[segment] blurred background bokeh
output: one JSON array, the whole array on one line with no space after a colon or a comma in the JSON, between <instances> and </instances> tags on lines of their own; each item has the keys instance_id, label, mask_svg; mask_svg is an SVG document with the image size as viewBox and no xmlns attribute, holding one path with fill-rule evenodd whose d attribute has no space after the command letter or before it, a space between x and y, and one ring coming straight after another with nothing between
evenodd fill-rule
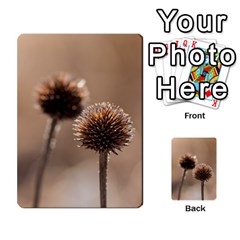
<instances>
[{"instance_id":1,"label":"blurred background bokeh","mask_svg":"<svg viewBox=\"0 0 240 240\"><path fill-rule=\"evenodd\" d=\"M204 163L209 165L212 167L214 174L212 178L207 182L205 184L205 200L214 200L216 197L216 138L174 138L172 141L172 199L175 200L177 199L177 195L183 172L183 168L181 168L178 161L180 157L187 153L189 153L196 156L198 160L198 163ZM192 170L188 170L183 186L181 196L181 200L201 200L201 182L192 177Z\"/></svg>"},{"instance_id":2,"label":"blurred background bokeh","mask_svg":"<svg viewBox=\"0 0 240 240\"><path fill-rule=\"evenodd\" d=\"M116 155L111 153L108 172L108 207L139 207L142 202L142 36L135 34L23 34L18 39L18 204L22 207L32 207L34 184L43 142L43 135L48 117L35 107L36 103L35 89L41 82L54 73L61 71L68 72L81 79L85 79L90 93L90 105L97 102L108 101L120 106L127 113L132 117L135 134L131 144ZM94 151L78 148L73 136L72 121L62 121L60 130L57 136L56 148L51 154L44 177L40 207L99 207L98 155Z\"/></svg>"}]
</instances>

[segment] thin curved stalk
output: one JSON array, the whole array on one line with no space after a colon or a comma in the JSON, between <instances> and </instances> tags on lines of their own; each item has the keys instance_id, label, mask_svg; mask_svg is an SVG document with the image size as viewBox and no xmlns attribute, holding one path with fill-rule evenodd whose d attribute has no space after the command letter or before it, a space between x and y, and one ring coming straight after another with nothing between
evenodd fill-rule
<instances>
[{"instance_id":1,"label":"thin curved stalk","mask_svg":"<svg viewBox=\"0 0 240 240\"><path fill-rule=\"evenodd\" d=\"M41 199L42 186L43 178L46 167L50 154L50 153L54 146L55 137L56 133L57 120L56 118L52 118L50 122L48 122L46 130L46 136L44 148L42 157L39 168L38 168L37 172L35 190L34 195L33 206L34 208L38 208L39 207L40 197Z\"/></svg>"},{"instance_id":2,"label":"thin curved stalk","mask_svg":"<svg viewBox=\"0 0 240 240\"><path fill-rule=\"evenodd\" d=\"M178 195L178 200L182 199L181 198L181 193L183 185L184 180L186 175L187 169L184 169L181 181L179 188Z\"/></svg>"}]
</instances>

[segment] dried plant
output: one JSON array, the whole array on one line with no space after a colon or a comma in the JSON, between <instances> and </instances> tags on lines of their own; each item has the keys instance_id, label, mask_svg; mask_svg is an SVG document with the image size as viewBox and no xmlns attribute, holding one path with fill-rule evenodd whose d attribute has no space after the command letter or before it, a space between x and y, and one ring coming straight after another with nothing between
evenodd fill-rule
<instances>
[{"instance_id":1,"label":"dried plant","mask_svg":"<svg viewBox=\"0 0 240 240\"><path fill-rule=\"evenodd\" d=\"M103 208L107 207L107 166L110 152L117 154L116 150L121 150L125 146L126 146L131 142L133 135L133 131L132 122L130 116L123 111L120 107L110 103L106 102L102 102L88 107L82 113L75 121L74 126L74 130L75 140L79 142L81 146L94 150L100 154L99 161L99 170L100 192L100 206Z\"/></svg>"},{"instance_id":2,"label":"dried plant","mask_svg":"<svg viewBox=\"0 0 240 240\"><path fill-rule=\"evenodd\" d=\"M64 72L60 72L47 80L40 85L37 90L38 96L38 104L41 108L43 112L48 115L52 118L55 118L59 120L64 119L72 119L77 117L82 111L88 99L89 94L87 89L85 85L85 80L80 80L74 79L72 75Z\"/></svg>"},{"instance_id":3,"label":"dried plant","mask_svg":"<svg viewBox=\"0 0 240 240\"><path fill-rule=\"evenodd\" d=\"M37 99L38 105L41 109L43 113L47 114L50 118L50 121L48 121L44 138L44 145L42 158L37 173L35 190L33 203L33 207L38 207L39 205L43 177L47 163L50 153L54 146L56 139L56 132L59 120L72 119L79 115L82 111L88 99L89 93L87 88L85 85L85 80L80 81L73 78L71 74L63 72L61 72L48 79L40 85L37 89Z\"/></svg>"},{"instance_id":4,"label":"dried plant","mask_svg":"<svg viewBox=\"0 0 240 240\"><path fill-rule=\"evenodd\" d=\"M204 200L204 183L210 179L213 175L213 171L211 167L208 165L204 163L201 163L200 165L199 163L193 171L193 177L198 180L201 181L201 199Z\"/></svg>"},{"instance_id":5,"label":"dried plant","mask_svg":"<svg viewBox=\"0 0 240 240\"><path fill-rule=\"evenodd\" d=\"M178 200L180 200L181 196L181 192L183 184L187 171L190 170L194 169L197 163L197 159L196 156L192 155L188 153L189 154L186 154L180 157L179 161L179 165L183 168L183 173L179 188L178 195Z\"/></svg>"}]
</instances>

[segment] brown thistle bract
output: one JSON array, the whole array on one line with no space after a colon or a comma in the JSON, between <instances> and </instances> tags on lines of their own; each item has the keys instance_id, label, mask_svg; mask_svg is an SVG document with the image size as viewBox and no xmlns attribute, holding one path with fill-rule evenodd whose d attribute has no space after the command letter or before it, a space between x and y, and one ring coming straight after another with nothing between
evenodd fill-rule
<instances>
[{"instance_id":1,"label":"brown thistle bract","mask_svg":"<svg viewBox=\"0 0 240 240\"><path fill-rule=\"evenodd\" d=\"M213 176L213 172L212 168L208 165L204 163L201 163L200 165L199 163L193 171L193 177L197 179L198 180L203 181L207 181Z\"/></svg>"},{"instance_id":2,"label":"brown thistle bract","mask_svg":"<svg viewBox=\"0 0 240 240\"><path fill-rule=\"evenodd\" d=\"M87 89L85 85L73 78L71 74L63 72L60 72L41 84L37 89L38 97L38 103L41 108L43 112L49 115L53 118L62 119L69 119L77 117L81 112L85 104L88 99L89 94Z\"/></svg>"},{"instance_id":3,"label":"brown thistle bract","mask_svg":"<svg viewBox=\"0 0 240 240\"><path fill-rule=\"evenodd\" d=\"M129 115L125 113L120 107L115 105L108 102L103 102L87 107L82 113L75 121L74 128L76 139L74 140L80 141L81 145L100 153L107 152L109 153L112 152L116 154L116 150L121 150L123 147L128 145L131 141L133 134L132 122Z\"/></svg>"},{"instance_id":4,"label":"brown thistle bract","mask_svg":"<svg viewBox=\"0 0 240 240\"><path fill-rule=\"evenodd\" d=\"M185 169L187 170L192 169L194 169L197 163L197 159L196 156L192 155L188 153L189 154L186 154L180 157L179 162L180 166Z\"/></svg>"}]
</instances>

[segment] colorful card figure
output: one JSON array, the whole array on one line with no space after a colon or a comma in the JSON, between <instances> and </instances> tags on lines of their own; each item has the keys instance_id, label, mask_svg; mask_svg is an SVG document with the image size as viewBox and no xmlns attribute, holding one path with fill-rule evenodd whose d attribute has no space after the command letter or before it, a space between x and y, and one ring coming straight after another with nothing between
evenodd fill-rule
<instances>
[{"instance_id":1,"label":"colorful card figure","mask_svg":"<svg viewBox=\"0 0 240 240\"><path fill-rule=\"evenodd\" d=\"M178 85L179 87L182 83L187 81L193 83L196 89L195 98L188 101L198 104L212 108L218 109L219 105L220 105L220 101L216 99L213 98L212 94L211 89L214 83L218 82L216 81L226 82L229 69L229 67L224 66L220 63L219 59L219 55L218 53L225 47L216 44L217 52L219 52L215 55L215 59L218 65L214 66L210 65L209 60L209 53L207 52L208 46L209 48L210 43L202 42L198 42L198 48L202 49L204 51L205 55L205 62L200 66L193 66L189 61L186 66L184 68ZM210 87L205 91L205 100L199 99L199 84L202 82L208 82L210 83Z\"/></svg>"}]
</instances>

